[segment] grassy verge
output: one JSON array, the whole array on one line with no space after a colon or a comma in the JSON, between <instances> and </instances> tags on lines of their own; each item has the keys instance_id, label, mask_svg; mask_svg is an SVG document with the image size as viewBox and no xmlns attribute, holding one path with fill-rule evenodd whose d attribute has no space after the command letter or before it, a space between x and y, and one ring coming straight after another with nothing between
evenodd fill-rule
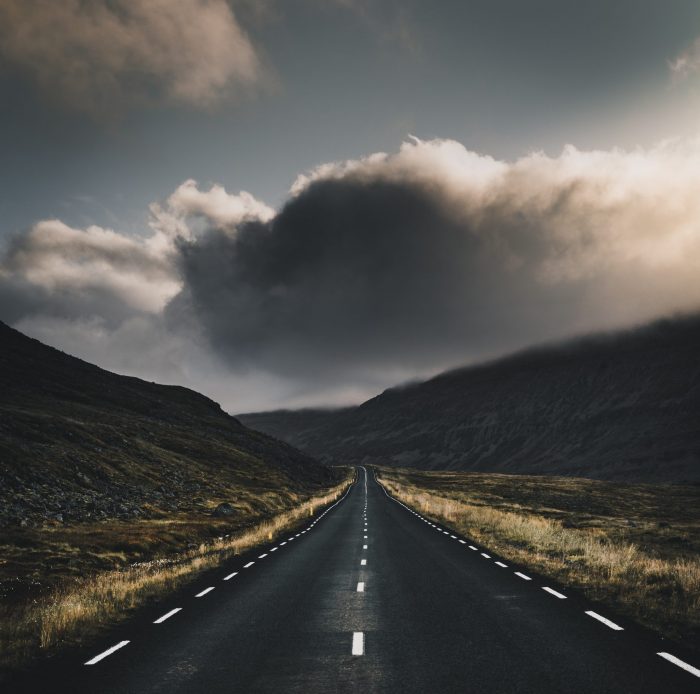
<instances>
[{"instance_id":1,"label":"grassy verge","mask_svg":"<svg viewBox=\"0 0 700 694\"><path fill-rule=\"evenodd\" d=\"M630 485L571 478L470 473L430 472L380 469L379 479L393 495L427 516L471 538L507 558L553 578L659 632L699 650L700 633L700 488L692 486L655 485Z\"/></svg>"},{"instance_id":2,"label":"grassy verge","mask_svg":"<svg viewBox=\"0 0 700 694\"><path fill-rule=\"evenodd\" d=\"M14 589L0 603L0 671L22 667L34 658L89 639L101 628L124 619L131 611L193 579L197 574L262 543L272 540L314 514L316 510L337 500L349 485L349 476L343 483L310 496L286 495L284 509L280 510L280 498L275 498L274 513L261 499L261 510L244 520L232 521L213 518L197 519L185 516L128 522L117 522L35 530L33 539L26 533L3 539L4 556L14 557L14 573L20 557L24 558L27 575L8 578ZM0 575L7 578L12 561L0 560ZM100 570L94 567L117 563L118 568ZM39 578L37 559L43 560L43 578ZM213 531L221 534L213 539L204 537Z\"/></svg>"}]
</instances>

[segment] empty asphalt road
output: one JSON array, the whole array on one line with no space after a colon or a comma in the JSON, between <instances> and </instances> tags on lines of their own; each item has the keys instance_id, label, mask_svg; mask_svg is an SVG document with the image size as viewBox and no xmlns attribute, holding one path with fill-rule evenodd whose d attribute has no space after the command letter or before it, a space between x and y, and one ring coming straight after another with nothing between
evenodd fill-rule
<instances>
[{"instance_id":1,"label":"empty asphalt road","mask_svg":"<svg viewBox=\"0 0 700 694\"><path fill-rule=\"evenodd\" d=\"M86 650L44 669L30 680L12 685L12 691L91 693L102 694L264 692L479 692L585 693L699 692L700 677L683 667L692 661L672 646L504 560L420 516L386 495L380 485L361 468L357 480L343 500L307 525L264 548L206 574L193 585L165 599L157 608L145 610Z\"/></svg>"}]
</instances>

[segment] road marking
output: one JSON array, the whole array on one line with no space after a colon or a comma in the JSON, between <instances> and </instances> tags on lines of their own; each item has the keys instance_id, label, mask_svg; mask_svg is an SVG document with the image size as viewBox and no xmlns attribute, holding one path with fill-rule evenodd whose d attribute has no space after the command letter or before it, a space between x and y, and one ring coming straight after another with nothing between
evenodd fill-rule
<instances>
[{"instance_id":1,"label":"road marking","mask_svg":"<svg viewBox=\"0 0 700 694\"><path fill-rule=\"evenodd\" d=\"M586 614L590 616L604 624L610 628L614 630L619 631L624 630L622 627L593 611L586 611Z\"/></svg>"},{"instance_id":2,"label":"road marking","mask_svg":"<svg viewBox=\"0 0 700 694\"><path fill-rule=\"evenodd\" d=\"M520 572L517 572L516 570L515 575L516 575L523 579L528 581L532 580L531 577L528 576Z\"/></svg>"},{"instance_id":3,"label":"road marking","mask_svg":"<svg viewBox=\"0 0 700 694\"><path fill-rule=\"evenodd\" d=\"M271 548L270 551L271 552L273 552L277 550L279 548L277 547L273 547L275 548Z\"/></svg>"},{"instance_id":4,"label":"road marking","mask_svg":"<svg viewBox=\"0 0 700 694\"><path fill-rule=\"evenodd\" d=\"M363 566L367 564L367 560L366 559L362 559L361 561L361 565Z\"/></svg>"},{"instance_id":5,"label":"road marking","mask_svg":"<svg viewBox=\"0 0 700 694\"><path fill-rule=\"evenodd\" d=\"M242 568L248 568L252 566L256 562L252 561L250 562L249 562Z\"/></svg>"},{"instance_id":6,"label":"road marking","mask_svg":"<svg viewBox=\"0 0 700 694\"><path fill-rule=\"evenodd\" d=\"M469 545L469 549L472 550L477 551L477 547L473 546L474 545Z\"/></svg>"},{"instance_id":7,"label":"road marking","mask_svg":"<svg viewBox=\"0 0 700 694\"><path fill-rule=\"evenodd\" d=\"M224 579L222 580L227 581L234 577L238 574L238 572L234 572L224 577Z\"/></svg>"},{"instance_id":8,"label":"road marking","mask_svg":"<svg viewBox=\"0 0 700 694\"><path fill-rule=\"evenodd\" d=\"M496 561L495 564L503 568L507 568L507 566L505 563L498 561Z\"/></svg>"},{"instance_id":9,"label":"road marking","mask_svg":"<svg viewBox=\"0 0 700 694\"><path fill-rule=\"evenodd\" d=\"M465 541L461 539L458 541L462 544L466 544L466 541Z\"/></svg>"},{"instance_id":10,"label":"road marking","mask_svg":"<svg viewBox=\"0 0 700 694\"><path fill-rule=\"evenodd\" d=\"M175 608L160 617L153 622L154 624L158 624L162 623L175 614L180 611L181 611L182 608Z\"/></svg>"},{"instance_id":11,"label":"road marking","mask_svg":"<svg viewBox=\"0 0 700 694\"><path fill-rule=\"evenodd\" d=\"M352 651L352 655L357 656L364 655L364 632L353 632Z\"/></svg>"},{"instance_id":12,"label":"road marking","mask_svg":"<svg viewBox=\"0 0 700 694\"><path fill-rule=\"evenodd\" d=\"M213 586L212 586L205 589L194 596L198 598L202 597L215 589L214 588Z\"/></svg>"},{"instance_id":13,"label":"road marking","mask_svg":"<svg viewBox=\"0 0 700 694\"><path fill-rule=\"evenodd\" d=\"M266 553L261 554L263 555L259 555L258 559L262 559L266 557L267 556L269 555Z\"/></svg>"},{"instance_id":14,"label":"road marking","mask_svg":"<svg viewBox=\"0 0 700 694\"><path fill-rule=\"evenodd\" d=\"M483 552L480 554L485 558L490 559L491 557L487 553Z\"/></svg>"},{"instance_id":15,"label":"road marking","mask_svg":"<svg viewBox=\"0 0 700 694\"><path fill-rule=\"evenodd\" d=\"M449 532L444 530L443 531L442 530L443 534L449 535Z\"/></svg>"},{"instance_id":16,"label":"road marking","mask_svg":"<svg viewBox=\"0 0 700 694\"><path fill-rule=\"evenodd\" d=\"M365 590L365 583L363 582L358 582L357 587L357 592L364 592Z\"/></svg>"},{"instance_id":17,"label":"road marking","mask_svg":"<svg viewBox=\"0 0 700 694\"><path fill-rule=\"evenodd\" d=\"M551 588L545 586L541 588L543 589L543 590L560 599L566 599L566 596Z\"/></svg>"},{"instance_id":18,"label":"road marking","mask_svg":"<svg viewBox=\"0 0 700 694\"><path fill-rule=\"evenodd\" d=\"M455 535L451 535L449 536L453 539L457 539Z\"/></svg>"},{"instance_id":19,"label":"road marking","mask_svg":"<svg viewBox=\"0 0 700 694\"><path fill-rule=\"evenodd\" d=\"M287 544L287 541L280 543L280 546L283 546Z\"/></svg>"},{"instance_id":20,"label":"road marking","mask_svg":"<svg viewBox=\"0 0 700 694\"><path fill-rule=\"evenodd\" d=\"M364 539L368 539L368 536L366 535L364 535Z\"/></svg>"},{"instance_id":21,"label":"road marking","mask_svg":"<svg viewBox=\"0 0 700 694\"><path fill-rule=\"evenodd\" d=\"M102 653L94 657L90 660L85 663L85 665L93 665L130 643L128 640L124 640L113 646Z\"/></svg>"},{"instance_id":22,"label":"road marking","mask_svg":"<svg viewBox=\"0 0 700 694\"><path fill-rule=\"evenodd\" d=\"M290 537L289 539L288 537L288 541L293 541L294 537Z\"/></svg>"},{"instance_id":23,"label":"road marking","mask_svg":"<svg viewBox=\"0 0 700 694\"><path fill-rule=\"evenodd\" d=\"M674 656L666 652L659 652L656 654L681 668L695 676L700 678L700 669L694 667Z\"/></svg>"}]
</instances>

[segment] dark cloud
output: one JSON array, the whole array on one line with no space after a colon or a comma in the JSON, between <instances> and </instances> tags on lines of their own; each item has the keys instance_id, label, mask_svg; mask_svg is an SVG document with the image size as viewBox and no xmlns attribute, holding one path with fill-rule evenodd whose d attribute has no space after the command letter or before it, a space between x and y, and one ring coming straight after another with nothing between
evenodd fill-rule
<instances>
[{"instance_id":1,"label":"dark cloud","mask_svg":"<svg viewBox=\"0 0 700 694\"><path fill-rule=\"evenodd\" d=\"M314 182L270 222L246 224L235 237L213 230L182 248L182 269L187 291L179 300L187 301L216 346L234 364L253 363L275 372L324 378L364 369L401 366L424 368L486 348L493 349L526 332L536 336L561 313L558 298L535 287L528 267L507 269L507 258L464 221L453 218L436 195L416 184L333 180ZM515 302L512 297L526 293L528 300Z\"/></svg>"}]
</instances>

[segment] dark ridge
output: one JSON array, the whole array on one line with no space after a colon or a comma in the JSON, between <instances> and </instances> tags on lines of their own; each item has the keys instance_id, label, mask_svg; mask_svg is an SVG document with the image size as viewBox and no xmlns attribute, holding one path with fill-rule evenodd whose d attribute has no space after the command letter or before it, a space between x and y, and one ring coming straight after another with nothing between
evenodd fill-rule
<instances>
[{"instance_id":1,"label":"dark ridge","mask_svg":"<svg viewBox=\"0 0 700 694\"><path fill-rule=\"evenodd\" d=\"M592 335L573 341L530 349L490 362L449 371L424 382L392 388L356 407L335 411L274 412L239 415L241 422L287 441L330 463L374 463L426 469L441 469L530 474L552 474L638 482L700 482L700 314L661 320L630 331Z\"/></svg>"}]
</instances>

